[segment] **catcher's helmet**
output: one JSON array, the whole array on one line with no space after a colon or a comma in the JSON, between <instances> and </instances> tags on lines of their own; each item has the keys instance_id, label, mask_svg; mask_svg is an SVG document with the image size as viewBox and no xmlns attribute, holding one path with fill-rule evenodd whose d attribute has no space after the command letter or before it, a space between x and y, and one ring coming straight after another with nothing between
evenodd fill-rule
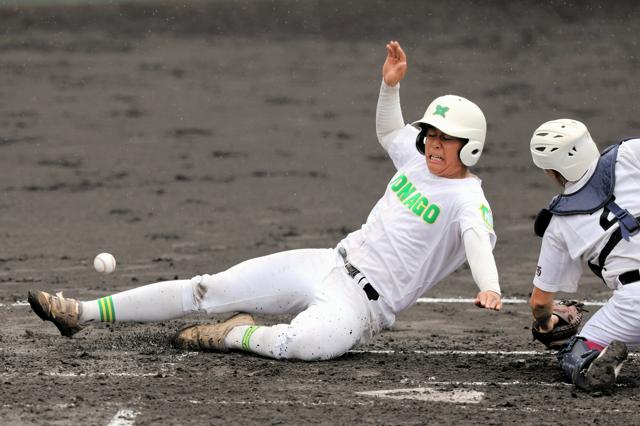
<instances>
[{"instance_id":1,"label":"catcher's helmet","mask_svg":"<svg viewBox=\"0 0 640 426\"><path fill-rule=\"evenodd\" d=\"M599 158L599 152L585 125L578 121L570 119L558 119L543 123L533 134L530 144L530 150L534 164L542 169L555 170L569 181L576 181L584 175L591 164Z\"/></svg>"},{"instance_id":2,"label":"catcher's helmet","mask_svg":"<svg viewBox=\"0 0 640 426\"><path fill-rule=\"evenodd\" d=\"M476 164L482 153L486 135L486 120L482 111L476 104L462 97L453 95L446 95L437 98L429 105L423 117L412 124L421 130L416 140L416 147L423 155L425 151L425 138L427 125L432 126L449 135L458 138L467 140L460 152L460 160L466 166L472 166Z\"/></svg>"}]
</instances>

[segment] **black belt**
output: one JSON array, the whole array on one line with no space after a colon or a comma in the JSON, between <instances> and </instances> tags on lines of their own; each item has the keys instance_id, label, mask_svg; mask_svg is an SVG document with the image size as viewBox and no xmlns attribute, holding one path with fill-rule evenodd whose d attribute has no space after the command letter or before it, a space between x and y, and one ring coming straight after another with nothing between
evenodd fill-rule
<instances>
[{"instance_id":1,"label":"black belt","mask_svg":"<svg viewBox=\"0 0 640 426\"><path fill-rule=\"evenodd\" d=\"M339 247L338 251L344 261L344 266L349 276L355 279L359 275L358 283L366 294L369 300L377 301L379 297L379 294L371 284L367 280L363 273L349 262L347 258L347 252L343 247Z\"/></svg>"},{"instance_id":2,"label":"black belt","mask_svg":"<svg viewBox=\"0 0 640 426\"><path fill-rule=\"evenodd\" d=\"M624 285L640 281L640 270L632 270L634 271L629 271L622 274L618 277L619 281Z\"/></svg>"}]
</instances>

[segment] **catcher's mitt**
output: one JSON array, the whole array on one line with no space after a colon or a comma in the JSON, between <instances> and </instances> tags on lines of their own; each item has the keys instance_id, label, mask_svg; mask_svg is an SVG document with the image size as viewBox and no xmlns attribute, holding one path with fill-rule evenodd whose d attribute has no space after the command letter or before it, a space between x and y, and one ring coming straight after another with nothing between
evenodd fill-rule
<instances>
[{"instance_id":1,"label":"catcher's mitt","mask_svg":"<svg viewBox=\"0 0 640 426\"><path fill-rule=\"evenodd\" d=\"M578 332L578 329L582 322L583 316L582 312L587 311L583 308L583 304L576 301L564 300L554 304L553 310L553 314L559 317L559 320L555 327L549 332L540 332L537 321L534 321L532 328L533 339L542 342L548 349L560 349L564 343Z\"/></svg>"}]
</instances>

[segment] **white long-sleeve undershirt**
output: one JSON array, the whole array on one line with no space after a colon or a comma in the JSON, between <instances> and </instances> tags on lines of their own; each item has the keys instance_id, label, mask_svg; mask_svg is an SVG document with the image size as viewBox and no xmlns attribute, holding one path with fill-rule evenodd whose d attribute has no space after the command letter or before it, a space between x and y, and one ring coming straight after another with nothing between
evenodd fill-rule
<instances>
[{"instance_id":1,"label":"white long-sleeve undershirt","mask_svg":"<svg viewBox=\"0 0 640 426\"><path fill-rule=\"evenodd\" d=\"M381 85L376 111L376 131L378 139L383 148L388 151L389 146L395 137L397 132L401 130L405 125L401 109L399 89L401 84L399 83L394 86L389 86L383 81Z\"/></svg>"},{"instance_id":2,"label":"white long-sleeve undershirt","mask_svg":"<svg viewBox=\"0 0 640 426\"><path fill-rule=\"evenodd\" d=\"M491 243L489 235L486 231L474 228L470 228L463 233L463 242L467 259L474 280L481 291L492 291L501 294L497 269L493 255ZM397 133L405 126L400 103L400 82L394 86L389 86L382 80L376 111L376 131L378 139L383 148L388 151L390 145Z\"/></svg>"},{"instance_id":3,"label":"white long-sleeve undershirt","mask_svg":"<svg viewBox=\"0 0 640 426\"><path fill-rule=\"evenodd\" d=\"M469 228L463 234L463 240L467 261L471 270L473 278L480 291L492 291L501 295L498 273L493 254L489 235L486 231L476 228Z\"/></svg>"}]
</instances>

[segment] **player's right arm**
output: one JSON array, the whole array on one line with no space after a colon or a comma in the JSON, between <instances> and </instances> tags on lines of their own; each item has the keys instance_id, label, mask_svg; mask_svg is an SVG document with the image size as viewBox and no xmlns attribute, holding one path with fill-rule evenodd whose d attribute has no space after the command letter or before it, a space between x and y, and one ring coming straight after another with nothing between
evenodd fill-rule
<instances>
[{"instance_id":1,"label":"player's right arm","mask_svg":"<svg viewBox=\"0 0 640 426\"><path fill-rule=\"evenodd\" d=\"M399 82L404 78L407 68L407 62L406 55L397 41L391 41L386 45L387 55L382 69L383 79L380 91L376 112L376 131L378 139L383 148L388 151L391 144L397 134L405 125L400 105Z\"/></svg>"},{"instance_id":2,"label":"player's right arm","mask_svg":"<svg viewBox=\"0 0 640 426\"><path fill-rule=\"evenodd\" d=\"M572 259L568 249L561 235L558 223L552 220L543 237L538 263L533 282L534 286L531 295L529 303L534 318L538 325L538 329L543 332L551 331L558 322L558 317L553 315L554 295L558 291L569 292L575 292L582 272L581 259Z\"/></svg>"},{"instance_id":3,"label":"player's right arm","mask_svg":"<svg viewBox=\"0 0 640 426\"><path fill-rule=\"evenodd\" d=\"M529 302L533 316L538 325L538 329L542 332L551 331L558 322L558 316L553 315L554 293L545 291L534 286Z\"/></svg>"}]
</instances>

